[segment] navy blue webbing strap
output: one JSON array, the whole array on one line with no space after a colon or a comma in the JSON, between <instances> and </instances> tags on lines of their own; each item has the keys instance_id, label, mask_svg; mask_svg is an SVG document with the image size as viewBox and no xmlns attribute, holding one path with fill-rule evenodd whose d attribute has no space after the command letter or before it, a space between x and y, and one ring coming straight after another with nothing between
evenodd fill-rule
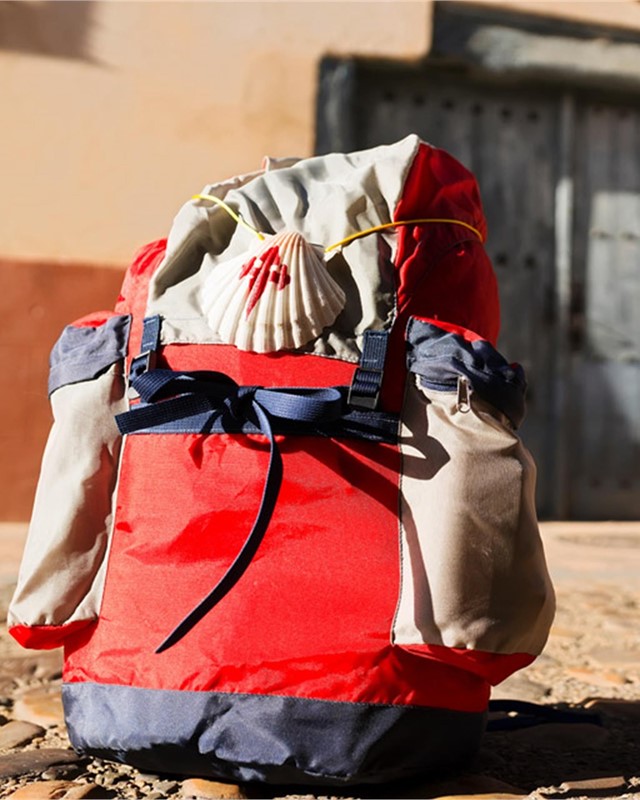
<instances>
[{"instance_id":1,"label":"navy blue webbing strap","mask_svg":"<svg viewBox=\"0 0 640 800\"><path fill-rule=\"evenodd\" d=\"M312 425L322 421L339 419L343 408L343 396L337 388L317 389L265 389L258 387L240 387L225 374L214 372L174 372L170 370L150 370L133 379L133 388L139 393L142 403L125 413L115 416L118 427L123 434L144 430L203 411L212 411L214 416L229 414L236 420L247 420L255 424L270 443L270 458L259 509L251 529L238 555L218 583L178 625L160 645L156 652L161 653L181 640L235 585L249 566L266 532L276 504L282 481L282 460L272 429L270 416Z\"/></svg>"},{"instance_id":2,"label":"navy blue webbing strap","mask_svg":"<svg viewBox=\"0 0 640 800\"><path fill-rule=\"evenodd\" d=\"M130 370L130 376L132 379L141 374L151 369L155 366L155 356L160 342L161 322L161 317L158 315L147 317L143 320L143 328L140 349L140 353L132 359Z\"/></svg>"},{"instance_id":3,"label":"navy blue webbing strap","mask_svg":"<svg viewBox=\"0 0 640 800\"><path fill-rule=\"evenodd\" d=\"M263 409L273 416L297 422L306 423L311 425L326 421L338 419L342 413L343 397L340 391L336 388L283 390L258 388L255 392L255 400Z\"/></svg>"},{"instance_id":4,"label":"navy blue webbing strap","mask_svg":"<svg viewBox=\"0 0 640 800\"><path fill-rule=\"evenodd\" d=\"M359 364L354 374L348 397L349 406L371 409L376 409L384 375L384 368L389 335L389 331L376 331L368 330L364 332L362 352Z\"/></svg>"},{"instance_id":5,"label":"navy blue webbing strap","mask_svg":"<svg viewBox=\"0 0 640 800\"><path fill-rule=\"evenodd\" d=\"M158 647L155 652L159 654L168 649L178 642L194 628L235 585L242 576L252 561L264 537L276 504L282 481L282 459L274 437L268 417L255 399L250 403L257 418L261 432L267 437L270 445L270 458L259 509L251 529L240 551L223 576L214 587L198 604L173 630Z\"/></svg>"},{"instance_id":6,"label":"navy blue webbing strap","mask_svg":"<svg viewBox=\"0 0 640 800\"><path fill-rule=\"evenodd\" d=\"M133 379L132 384L143 403L116 417L117 426L122 434L128 434L162 425L168 422L194 414L207 411L219 414L228 413L236 420L247 419L245 410L248 404L256 403L271 416L289 421L311 425L340 419L343 409L343 396L339 388L294 388L269 389L258 387L239 387L230 377L218 372L177 372L167 369L153 369Z\"/></svg>"}]
</instances>

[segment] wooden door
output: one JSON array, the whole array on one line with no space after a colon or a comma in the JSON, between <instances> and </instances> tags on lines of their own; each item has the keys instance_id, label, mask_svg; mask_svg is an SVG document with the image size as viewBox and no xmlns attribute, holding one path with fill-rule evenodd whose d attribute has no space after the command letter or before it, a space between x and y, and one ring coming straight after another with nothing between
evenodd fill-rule
<instances>
[{"instance_id":1,"label":"wooden door","mask_svg":"<svg viewBox=\"0 0 640 800\"><path fill-rule=\"evenodd\" d=\"M489 228L487 250L498 275L502 308L502 330L498 347L508 359L522 362L529 379L528 414L521 432L539 465L538 504L541 515L580 518L640 518L640 380L639 376L640 306L640 149L637 105L616 102L604 106L565 89L513 83L465 75L437 67L412 68L372 62L336 61L326 67L319 97L319 151L364 148L395 141L412 132L453 154L477 175ZM604 319L617 320L607 334Z\"/></svg>"},{"instance_id":2,"label":"wooden door","mask_svg":"<svg viewBox=\"0 0 640 800\"><path fill-rule=\"evenodd\" d=\"M571 390L566 405L572 455L570 470L570 512L583 517L625 519L640 517L640 108L622 103L576 102L573 169L575 178L573 230L571 341Z\"/></svg>"}]
</instances>

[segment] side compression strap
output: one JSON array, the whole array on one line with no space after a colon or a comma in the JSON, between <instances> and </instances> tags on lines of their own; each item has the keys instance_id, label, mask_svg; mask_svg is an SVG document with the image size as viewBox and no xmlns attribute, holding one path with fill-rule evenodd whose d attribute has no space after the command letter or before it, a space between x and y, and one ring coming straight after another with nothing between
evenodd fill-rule
<instances>
[{"instance_id":1,"label":"side compression strap","mask_svg":"<svg viewBox=\"0 0 640 800\"><path fill-rule=\"evenodd\" d=\"M363 335L363 341L362 352L358 366L355 371L349 393L348 402L350 406L371 409L376 409L384 376L384 369L389 336L389 330L366 330Z\"/></svg>"},{"instance_id":2,"label":"side compression strap","mask_svg":"<svg viewBox=\"0 0 640 800\"><path fill-rule=\"evenodd\" d=\"M145 317L143 321L143 329L139 355L132 359L130 370L130 376L132 379L155 366L155 356L160 342L161 324L162 320L159 314L151 317Z\"/></svg>"},{"instance_id":3,"label":"side compression strap","mask_svg":"<svg viewBox=\"0 0 640 800\"><path fill-rule=\"evenodd\" d=\"M338 418L342 412L343 398L337 388L300 390L296 393L253 387L240 387L227 376L216 372L174 372L170 370L150 370L133 379L133 385L143 404L115 417L121 434L132 433L207 409L213 411L215 417L229 412L235 419L252 421L270 442L270 458L259 509L251 529L238 555L218 583L176 627L158 647L155 653L161 653L180 641L235 585L249 566L266 532L276 504L282 481L282 460L271 426L270 415L310 424Z\"/></svg>"}]
</instances>

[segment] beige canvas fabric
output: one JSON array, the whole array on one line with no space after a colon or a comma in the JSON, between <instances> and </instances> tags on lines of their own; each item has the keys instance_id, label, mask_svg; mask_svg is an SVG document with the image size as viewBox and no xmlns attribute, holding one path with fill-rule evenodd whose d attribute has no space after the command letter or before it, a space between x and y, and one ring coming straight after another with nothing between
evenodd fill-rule
<instances>
[{"instance_id":1,"label":"beige canvas fabric","mask_svg":"<svg viewBox=\"0 0 640 800\"><path fill-rule=\"evenodd\" d=\"M401 430L402 473L401 482L401 538L402 560L401 593L393 631L393 641L399 645L432 644L502 653L539 653L545 643L554 612L554 595L546 567L534 506L535 466L530 456L504 415L472 393L469 410L458 406L457 393L422 389L418 379L408 381Z\"/></svg>"},{"instance_id":2,"label":"beige canvas fabric","mask_svg":"<svg viewBox=\"0 0 640 800\"><path fill-rule=\"evenodd\" d=\"M271 162L269 171L204 188L203 192L221 198L257 229L273 234L285 229L300 232L312 243L326 247L356 232L391 221L410 167L420 144L418 137L412 135L396 144L350 154L333 154L296 162ZM214 343L220 341L206 323L198 290L215 272L216 266L247 252L254 243L253 234L235 221L222 209L206 201L189 201L177 215L169 238L167 254L151 283L147 315L161 314L164 318L162 336L163 343L180 342ZM361 238L328 260L327 268L331 276L345 292L349 300L331 330L305 348L320 355L333 356L356 362L360 355L355 339L365 330L388 327L392 323L394 295L393 267L395 236L389 233Z\"/></svg>"},{"instance_id":3,"label":"beige canvas fabric","mask_svg":"<svg viewBox=\"0 0 640 800\"><path fill-rule=\"evenodd\" d=\"M113 416L126 410L125 384L120 363L115 365L97 378L61 387L51 395L54 420L43 458L32 518L15 593L8 614L9 625L54 625L97 618L102 597L112 518L112 500L114 493L121 438Z\"/></svg>"}]
</instances>

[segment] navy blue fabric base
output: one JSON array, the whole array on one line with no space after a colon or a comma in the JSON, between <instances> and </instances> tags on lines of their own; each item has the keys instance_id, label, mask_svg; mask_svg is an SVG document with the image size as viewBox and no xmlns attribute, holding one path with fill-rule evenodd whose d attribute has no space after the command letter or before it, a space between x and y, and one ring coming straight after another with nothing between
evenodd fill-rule
<instances>
[{"instance_id":1,"label":"navy blue fabric base","mask_svg":"<svg viewBox=\"0 0 640 800\"><path fill-rule=\"evenodd\" d=\"M255 781L279 784L312 784L341 785L402 780L424 772L446 770L465 762L476 753L485 724L485 715L430 708L349 703L276 696L143 689L124 686L73 683L63 685L65 715L72 746L81 753L127 763L145 771L196 775L244 782Z\"/></svg>"}]
</instances>

